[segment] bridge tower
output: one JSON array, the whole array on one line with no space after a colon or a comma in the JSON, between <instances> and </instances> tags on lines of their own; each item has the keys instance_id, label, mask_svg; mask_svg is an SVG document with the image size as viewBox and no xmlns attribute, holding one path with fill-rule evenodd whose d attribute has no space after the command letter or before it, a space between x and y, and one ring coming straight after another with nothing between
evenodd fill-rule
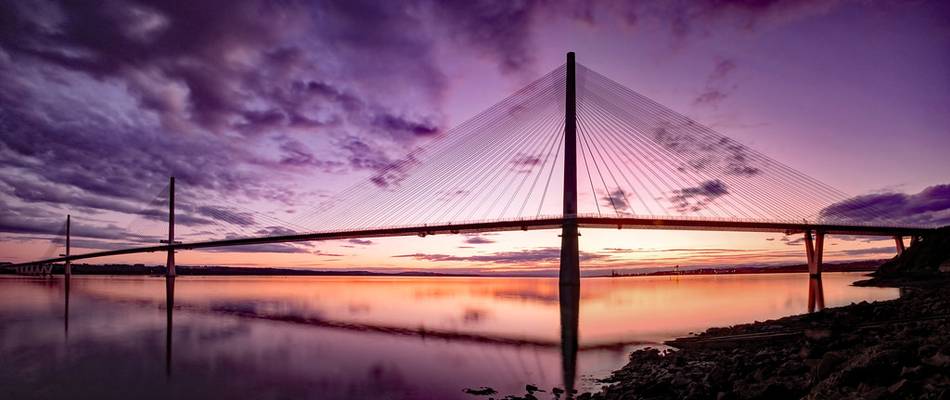
<instances>
[{"instance_id":1,"label":"bridge tower","mask_svg":"<svg viewBox=\"0 0 950 400\"><path fill-rule=\"evenodd\" d=\"M169 191L168 237L168 241L162 241L168 244L166 271L166 277L172 277L176 276L175 265L175 251L172 246L176 243L174 235L175 215L174 210L175 178L170 176Z\"/></svg>"},{"instance_id":2,"label":"bridge tower","mask_svg":"<svg viewBox=\"0 0 950 400\"><path fill-rule=\"evenodd\" d=\"M64 262L64 276L66 280L66 285L68 285L71 277L71 262L68 257L70 257L70 234L71 216L67 214L67 218L65 230L65 253L62 255L67 258Z\"/></svg>"},{"instance_id":3,"label":"bridge tower","mask_svg":"<svg viewBox=\"0 0 950 400\"><path fill-rule=\"evenodd\" d=\"M560 256L560 262L559 281L560 285L579 285L579 258L577 212L577 181L576 158L576 90L575 67L575 55L572 51L567 56L566 71L564 155L563 221L562 230L562 246Z\"/></svg>"}]
</instances>

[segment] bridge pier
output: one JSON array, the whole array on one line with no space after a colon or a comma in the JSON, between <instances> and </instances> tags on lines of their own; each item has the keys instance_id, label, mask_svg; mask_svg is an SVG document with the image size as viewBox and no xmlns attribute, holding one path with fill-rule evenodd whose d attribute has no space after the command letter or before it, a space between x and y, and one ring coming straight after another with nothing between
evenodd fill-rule
<instances>
[{"instance_id":1,"label":"bridge pier","mask_svg":"<svg viewBox=\"0 0 950 400\"><path fill-rule=\"evenodd\" d=\"M819 277L822 271L823 246L825 233L821 231L816 231L813 242L812 230L806 230L804 234L805 241L807 262L808 262L809 274L812 277Z\"/></svg>"},{"instance_id":2,"label":"bridge pier","mask_svg":"<svg viewBox=\"0 0 950 400\"><path fill-rule=\"evenodd\" d=\"M896 247L897 256L902 255L905 249L905 245L903 240L903 236L894 236Z\"/></svg>"},{"instance_id":3,"label":"bridge pier","mask_svg":"<svg viewBox=\"0 0 950 400\"><path fill-rule=\"evenodd\" d=\"M176 244L174 234L174 218L175 220L174 206L175 178L170 176L169 191L169 203L168 226L168 241L161 241L169 245L167 253L166 272L166 277L170 277L172 278L176 276L175 263L175 251L172 245Z\"/></svg>"},{"instance_id":4,"label":"bridge pier","mask_svg":"<svg viewBox=\"0 0 950 400\"><path fill-rule=\"evenodd\" d=\"M71 262L68 258L70 256L70 234L71 216L67 215L66 227L65 232L66 233L65 240L65 252L64 256L67 258L64 262L64 277L66 281L66 289L68 292L68 287L69 281L71 277Z\"/></svg>"}]
</instances>

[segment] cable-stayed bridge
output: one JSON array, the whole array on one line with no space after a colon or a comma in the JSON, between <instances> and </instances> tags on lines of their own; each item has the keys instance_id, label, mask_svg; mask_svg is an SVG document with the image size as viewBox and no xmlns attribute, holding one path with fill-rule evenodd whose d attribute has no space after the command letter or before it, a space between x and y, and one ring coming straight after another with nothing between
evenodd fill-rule
<instances>
[{"instance_id":1,"label":"cable-stayed bridge","mask_svg":"<svg viewBox=\"0 0 950 400\"><path fill-rule=\"evenodd\" d=\"M811 274L820 274L824 237L828 234L894 236L898 252L903 250L905 235L916 241L937 227L888 220L889 211L848 195L694 121L574 61L570 52L566 63L441 136L428 145L386 165L374 165L375 172L369 179L345 190L289 222L255 212L234 213L218 206L191 204L176 210L174 177L162 202L167 206L168 238L161 243L71 255L68 221L65 230L65 254L13 266L18 267L65 262L68 275L71 261L118 255L151 252L168 252L168 275L175 276L174 251L310 241L396 236L457 234L513 230L562 229L561 284L579 283L578 228L703 230L777 232L803 235ZM175 235L176 214L179 220L195 219L199 215L239 228L222 239L179 242ZM269 229L257 230L245 220L247 215L260 216Z\"/></svg>"}]
</instances>

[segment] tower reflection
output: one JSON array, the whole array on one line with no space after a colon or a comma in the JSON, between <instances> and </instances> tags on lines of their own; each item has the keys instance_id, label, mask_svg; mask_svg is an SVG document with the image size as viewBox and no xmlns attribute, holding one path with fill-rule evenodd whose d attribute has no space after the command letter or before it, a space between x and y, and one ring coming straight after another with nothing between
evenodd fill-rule
<instances>
[{"instance_id":1,"label":"tower reflection","mask_svg":"<svg viewBox=\"0 0 950 400\"><path fill-rule=\"evenodd\" d=\"M808 308L809 313L823 310L825 306L823 287L821 278L819 274L818 276L814 276L809 279Z\"/></svg>"},{"instance_id":2,"label":"tower reflection","mask_svg":"<svg viewBox=\"0 0 950 400\"><path fill-rule=\"evenodd\" d=\"M578 348L578 337L579 309L580 286L577 284L561 284L559 287L559 300L561 332L563 382L567 397L572 399L575 392L576 366Z\"/></svg>"},{"instance_id":3,"label":"tower reflection","mask_svg":"<svg viewBox=\"0 0 950 400\"><path fill-rule=\"evenodd\" d=\"M166 279L166 361L166 376L170 378L172 369L172 338L173 320L174 298L175 276L167 276Z\"/></svg>"},{"instance_id":4,"label":"tower reflection","mask_svg":"<svg viewBox=\"0 0 950 400\"><path fill-rule=\"evenodd\" d=\"M69 326L69 316L70 294L70 284L71 278L67 274L64 279L64 332L68 334Z\"/></svg>"}]
</instances>

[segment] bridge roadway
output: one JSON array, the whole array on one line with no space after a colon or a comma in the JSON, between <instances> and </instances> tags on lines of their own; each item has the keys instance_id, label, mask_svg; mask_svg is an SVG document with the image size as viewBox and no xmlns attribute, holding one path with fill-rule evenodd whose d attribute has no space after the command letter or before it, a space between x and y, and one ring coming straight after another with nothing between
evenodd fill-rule
<instances>
[{"instance_id":1,"label":"bridge roadway","mask_svg":"<svg viewBox=\"0 0 950 400\"><path fill-rule=\"evenodd\" d=\"M272 236L236 238L187 243L165 244L85 253L10 265L7 267L52 263L120 255L175 250L189 250L263 244L362 238L436 235L441 234L457 234L502 231L551 229L562 228L565 218L559 216L537 218L466 222L455 224L392 227L328 231ZM597 215L581 214L576 218L578 226L590 228L696 230L719 231L772 232L791 234L811 231L829 234L840 234L874 236L918 236L933 232L935 228L832 224L820 224L745 220L669 217L661 218L639 217L605 217Z\"/></svg>"}]
</instances>

